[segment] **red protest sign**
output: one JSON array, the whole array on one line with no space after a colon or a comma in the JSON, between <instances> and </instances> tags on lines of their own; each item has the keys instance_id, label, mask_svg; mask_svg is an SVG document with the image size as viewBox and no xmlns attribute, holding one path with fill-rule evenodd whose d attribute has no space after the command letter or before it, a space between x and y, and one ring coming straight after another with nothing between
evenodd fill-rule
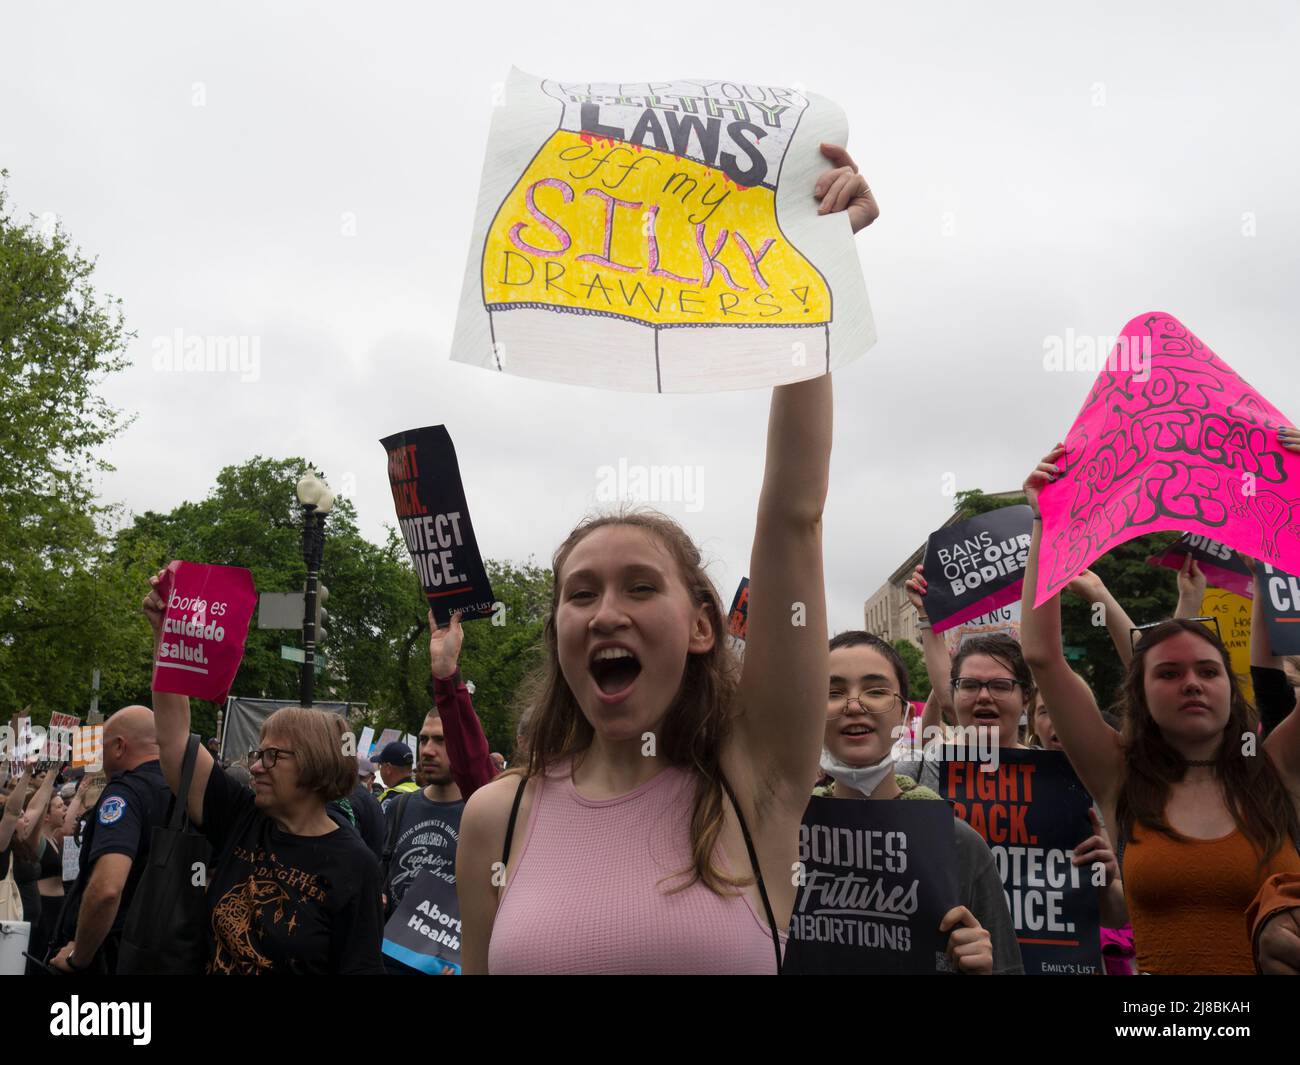
<instances>
[{"instance_id":1,"label":"red protest sign","mask_svg":"<svg viewBox=\"0 0 1300 1065\"><path fill-rule=\"evenodd\" d=\"M158 590L165 603L164 628L154 665L153 690L192 696L217 702L225 699L242 659L249 624L256 604L256 592L250 571L244 568L176 561L171 563Z\"/></svg>"}]
</instances>

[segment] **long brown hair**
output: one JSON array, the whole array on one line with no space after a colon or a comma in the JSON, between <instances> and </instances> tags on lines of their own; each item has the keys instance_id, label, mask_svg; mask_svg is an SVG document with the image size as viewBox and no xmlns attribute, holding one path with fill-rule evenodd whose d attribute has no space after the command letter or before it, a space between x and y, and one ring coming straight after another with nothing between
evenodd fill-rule
<instances>
[{"instance_id":1,"label":"long brown hair","mask_svg":"<svg viewBox=\"0 0 1300 1065\"><path fill-rule=\"evenodd\" d=\"M1125 836L1130 838L1135 822L1180 841L1186 839L1167 822L1165 811L1171 784L1182 780L1188 767L1187 759L1166 741L1148 707L1145 689L1145 666L1149 655L1156 646L1186 631L1212 645L1220 657L1230 685L1229 716L1215 760L1214 768L1235 824L1257 849L1261 867L1285 845L1295 845L1297 812L1273 761L1262 751L1251 757L1243 752L1242 736L1255 732L1257 714L1246 699L1231 668L1229 654L1218 635L1198 622L1175 618L1148 631L1135 648L1116 708L1123 721L1125 776L1117 805L1117 818Z\"/></svg>"},{"instance_id":2,"label":"long brown hair","mask_svg":"<svg viewBox=\"0 0 1300 1065\"><path fill-rule=\"evenodd\" d=\"M688 879L671 890L677 892L699 881L722 896L752 881L752 877L732 878L714 865L713 855L725 818L720 762L722 743L731 730L738 673L736 658L726 645L723 607L695 544L675 521L655 511L637 510L586 519L576 527L554 553L551 608L544 627L544 661L529 681L524 702L529 708L522 738L528 757L525 776L544 775L551 766L567 758L581 758L595 734L560 670L556 624L562 569L576 545L597 529L615 525L637 528L656 538L671 554L693 603L704 606L716 639L710 651L688 655L680 687L664 719L661 734L656 737L656 756L695 773L696 787L690 826L692 866L679 874Z\"/></svg>"}]
</instances>

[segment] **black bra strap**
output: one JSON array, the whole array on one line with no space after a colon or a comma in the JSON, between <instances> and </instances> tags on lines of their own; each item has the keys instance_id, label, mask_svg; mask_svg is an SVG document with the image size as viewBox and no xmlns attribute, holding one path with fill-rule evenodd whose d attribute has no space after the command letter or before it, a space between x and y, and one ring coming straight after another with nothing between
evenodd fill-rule
<instances>
[{"instance_id":1,"label":"black bra strap","mask_svg":"<svg viewBox=\"0 0 1300 1065\"><path fill-rule=\"evenodd\" d=\"M778 975L781 971L782 961L780 938L756 853L746 821L732 789L724 774L719 771L719 778L729 798L737 816L756 881L773 941Z\"/></svg>"},{"instance_id":2,"label":"black bra strap","mask_svg":"<svg viewBox=\"0 0 1300 1065\"><path fill-rule=\"evenodd\" d=\"M507 864L519 809L528 778L522 775L519 784L509 817L506 832L501 862L503 873Z\"/></svg>"}]
</instances>

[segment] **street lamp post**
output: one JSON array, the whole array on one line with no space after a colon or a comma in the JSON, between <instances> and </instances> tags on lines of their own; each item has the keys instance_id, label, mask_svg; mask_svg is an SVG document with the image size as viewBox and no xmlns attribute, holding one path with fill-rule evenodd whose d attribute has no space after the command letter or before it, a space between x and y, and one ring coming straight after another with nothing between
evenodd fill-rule
<instances>
[{"instance_id":1,"label":"street lamp post","mask_svg":"<svg viewBox=\"0 0 1300 1065\"><path fill-rule=\"evenodd\" d=\"M326 518L333 505L335 493L310 469L297 485L297 495L303 510L302 552L307 571L303 626L304 656L300 679L300 706L311 707L314 702L314 689L317 587L323 552Z\"/></svg>"}]
</instances>

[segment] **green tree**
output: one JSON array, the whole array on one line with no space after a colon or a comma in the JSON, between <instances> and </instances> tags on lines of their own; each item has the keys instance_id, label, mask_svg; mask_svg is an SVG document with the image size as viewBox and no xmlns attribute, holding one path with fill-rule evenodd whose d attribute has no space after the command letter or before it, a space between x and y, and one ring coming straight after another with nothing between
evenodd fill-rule
<instances>
[{"instance_id":1,"label":"green tree","mask_svg":"<svg viewBox=\"0 0 1300 1065\"><path fill-rule=\"evenodd\" d=\"M0 453L5 457L0 479L0 706L32 704L37 720L45 720L52 709L75 710L89 693L92 669L97 665L111 676L125 669L122 656L130 644L115 627L121 585L99 581L110 509L95 503L91 475L111 469L98 451L124 428L127 419L96 392L103 379L126 366L125 348L129 340L119 301L99 295L93 284L94 261L86 259L60 226L45 227L16 219L7 205L4 171L0 171Z\"/></svg>"},{"instance_id":2,"label":"green tree","mask_svg":"<svg viewBox=\"0 0 1300 1065\"><path fill-rule=\"evenodd\" d=\"M513 748L516 725L523 708L518 703L522 681L540 662L543 627L551 602L551 573L530 560L522 564L489 559L484 561L496 600L503 608L491 619L476 619L465 624L465 639L460 658L461 677L475 686L473 701L491 748L508 754ZM403 681L396 713L379 723L415 733L434 701L429 665L427 607L413 570L408 582L415 596L419 618L412 621L400 641L398 672Z\"/></svg>"},{"instance_id":3,"label":"green tree","mask_svg":"<svg viewBox=\"0 0 1300 1065\"><path fill-rule=\"evenodd\" d=\"M147 664L151 651L150 634L137 606L148 587L148 576L174 559L249 568L258 592L298 592L305 586L306 572L301 553L302 520L295 493L296 482L308 465L302 458L270 459L259 456L220 471L214 488L202 501L182 503L168 514L145 512L115 535L114 560L137 583L133 616L121 620L138 634L138 649ZM324 649L327 665L317 680L317 698L368 703L385 689L385 666L392 661L391 632L397 624L401 588L406 568L392 543L381 549L359 536L354 506L339 498L327 520L322 577L330 592ZM300 632L258 629L254 617L232 693L258 698L297 699L299 680L297 665L280 657L281 645L301 646ZM147 701L150 675L148 666L108 693L114 702ZM214 727L216 707L194 702L195 727L210 734Z\"/></svg>"},{"instance_id":4,"label":"green tree","mask_svg":"<svg viewBox=\"0 0 1300 1065\"><path fill-rule=\"evenodd\" d=\"M272 459L259 456L219 472L215 487L202 501L182 503L168 514L145 512L116 534L110 565L119 625L130 645L130 668L105 679L105 700L110 707L149 700L151 636L139 608L150 575L174 559L247 567L259 592L299 592L307 577L301 554L302 513L296 502L295 483L308 464L302 458ZM358 533L353 504L339 498L328 518L321 578L330 591L324 650L327 663L316 681L316 698L367 704L370 724L415 733L433 702L428 650L427 602L400 536L390 528L384 545L372 544ZM518 709L514 695L540 644L542 627L550 602L550 572L533 565L487 560L485 564L501 609L496 619L467 622L461 674L476 684L474 702L494 749L511 750ZM300 631L260 630L253 621L232 693L243 696L295 700L299 693L299 666L280 657L281 645L301 646ZM195 729L212 734L217 706L193 700Z\"/></svg>"},{"instance_id":5,"label":"green tree","mask_svg":"<svg viewBox=\"0 0 1300 1065\"><path fill-rule=\"evenodd\" d=\"M928 699L932 688L925 666L923 654L914 643L906 639L898 639L891 644L899 653L907 667L909 680L909 690L911 699L921 701Z\"/></svg>"}]
</instances>

